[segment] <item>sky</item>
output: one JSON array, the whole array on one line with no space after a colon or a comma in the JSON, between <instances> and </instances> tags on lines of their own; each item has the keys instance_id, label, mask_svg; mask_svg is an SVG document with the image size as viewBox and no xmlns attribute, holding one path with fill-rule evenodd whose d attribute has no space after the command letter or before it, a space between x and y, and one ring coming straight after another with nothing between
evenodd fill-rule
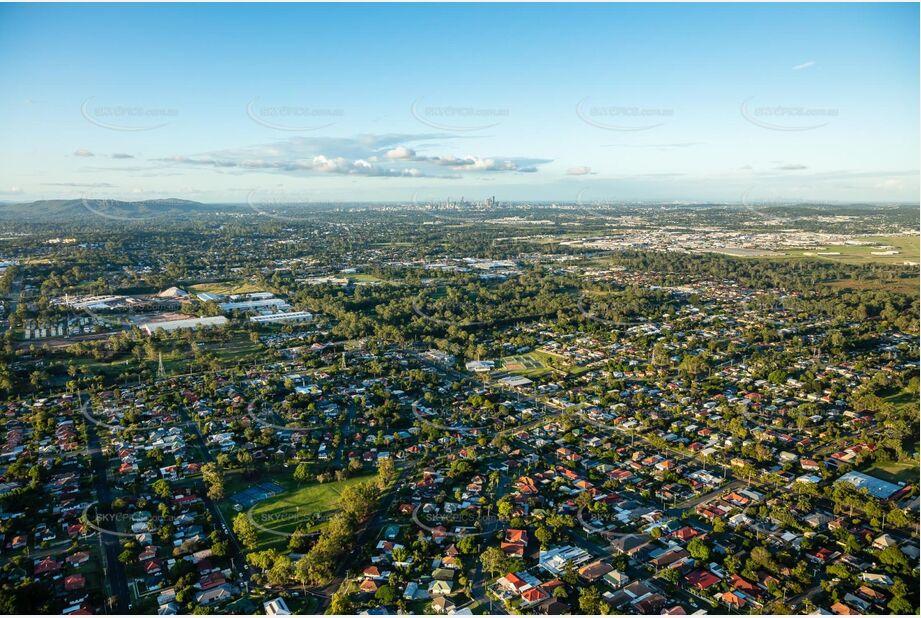
<instances>
[{"instance_id":1,"label":"sky","mask_svg":"<svg viewBox=\"0 0 921 618\"><path fill-rule=\"evenodd\" d=\"M855 202L917 202L919 190L919 6L915 4L259 4L168 4L0 5L0 201L90 197L126 199L182 198L206 202L392 201L410 203L459 198L565 202L644 201L759 203L817 200Z\"/></svg>"}]
</instances>

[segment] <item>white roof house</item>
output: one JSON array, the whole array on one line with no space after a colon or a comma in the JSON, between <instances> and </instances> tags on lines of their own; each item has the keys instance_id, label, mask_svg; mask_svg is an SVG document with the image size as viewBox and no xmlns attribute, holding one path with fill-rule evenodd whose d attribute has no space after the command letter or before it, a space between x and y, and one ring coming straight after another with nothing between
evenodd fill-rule
<instances>
[{"instance_id":1,"label":"white roof house","mask_svg":"<svg viewBox=\"0 0 921 618\"><path fill-rule=\"evenodd\" d=\"M280 597L276 597L276 598L263 603L263 605L266 615L270 616L283 615L290 615L291 613L284 600Z\"/></svg>"}]
</instances>

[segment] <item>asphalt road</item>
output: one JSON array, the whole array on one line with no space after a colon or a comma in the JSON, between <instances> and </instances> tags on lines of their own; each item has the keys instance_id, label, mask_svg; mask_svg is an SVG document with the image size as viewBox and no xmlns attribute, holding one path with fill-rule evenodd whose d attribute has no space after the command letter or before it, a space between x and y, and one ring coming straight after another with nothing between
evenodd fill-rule
<instances>
[{"instance_id":1,"label":"asphalt road","mask_svg":"<svg viewBox=\"0 0 921 618\"><path fill-rule=\"evenodd\" d=\"M250 571L245 559L243 549L235 535L231 525L226 520L215 502L203 491L201 497L203 502L210 512L216 522L220 522L223 526L223 533L230 541L229 547L230 557L237 571L241 576L241 581L248 582ZM214 463L214 458L204 439L196 422L191 419L185 406L180 406L182 418L190 428L203 457L207 463Z\"/></svg>"},{"instance_id":2,"label":"asphalt road","mask_svg":"<svg viewBox=\"0 0 921 618\"><path fill-rule=\"evenodd\" d=\"M121 549L118 537L112 534L98 532L101 536L101 543L105 553L106 571L108 583L118 600L116 607L117 613L124 614L128 613L130 609L130 598L127 578L123 564L117 559ZM104 521L111 520L112 512L110 506L113 498L107 476L108 463L103 455L95 424L87 421L88 448L91 458L97 502L97 512L103 516Z\"/></svg>"}]
</instances>

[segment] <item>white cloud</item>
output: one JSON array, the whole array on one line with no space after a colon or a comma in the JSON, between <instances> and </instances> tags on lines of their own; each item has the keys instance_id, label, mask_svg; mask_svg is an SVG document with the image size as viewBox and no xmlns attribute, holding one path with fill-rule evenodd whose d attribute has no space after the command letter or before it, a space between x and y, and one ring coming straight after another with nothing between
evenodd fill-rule
<instances>
[{"instance_id":1,"label":"white cloud","mask_svg":"<svg viewBox=\"0 0 921 618\"><path fill-rule=\"evenodd\" d=\"M403 146L399 146L388 151L385 156L389 159L400 160L410 160L416 157L416 152L412 149Z\"/></svg>"},{"instance_id":2,"label":"white cloud","mask_svg":"<svg viewBox=\"0 0 921 618\"><path fill-rule=\"evenodd\" d=\"M791 68L795 71L806 69L811 67L816 64L816 60L811 60L800 64L796 65Z\"/></svg>"},{"instance_id":3,"label":"white cloud","mask_svg":"<svg viewBox=\"0 0 921 618\"><path fill-rule=\"evenodd\" d=\"M43 186L63 187L72 188L115 188L116 186L106 182L90 183L64 182L56 182L52 183L43 183Z\"/></svg>"},{"instance_id":4,"label":"white cloud","mask_svg":"<svg viewBox=\"0 0 921 618\"><path fill-rule=\"evenodd\" d=\"M73 155L79 157L91 157L95 156L94 153L87 149L80 148L74 151Z\"/></svg>"},{"instance_id":5,"label":"white cloud","mask_svg":"<svg viewBox=\"0 0 921 618\"><path fill-rule=\"evenodd\" d=\"M534 173L540 165L551 161L546 159L518 157L492 157L444 155L434 156L419 155L416 149L405 144L413 142L428 148L434 148L433 139L449 139L453 136L425 134L421 135L389 134L385 135L362 135L352 138L298 137L276 143L195 155L176 155L155 161L168 165L200 166L239 171L266 171L289 174L341 174L371 177L456 178L459 173L478 173L495 172ZM438 168L446 168L456 173L448 176Z\"/></svg>"},{"instance_id":6,"label":"white cloud","mask_svg":"<svg viewBox=\"0 0 921 618\"><path fill-rule=\"evenodd\" d=\"M576 176L589 175L593 174L591 167L585 166L578 166L567 169L566 173L567 175Z\"/></svg>"}]
</instances>

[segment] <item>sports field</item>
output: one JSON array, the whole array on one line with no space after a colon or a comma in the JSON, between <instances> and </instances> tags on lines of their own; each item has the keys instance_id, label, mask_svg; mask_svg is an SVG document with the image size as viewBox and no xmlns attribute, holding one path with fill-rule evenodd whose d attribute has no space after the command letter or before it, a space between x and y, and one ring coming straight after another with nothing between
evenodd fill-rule
<instances>
[{"instance_id":1,"label":"sports field","mask_svg":"<svg viewBox=\"0 0 921 618\"><path fill-rule=\"evenodd\" d=\"M919 466L918 462L888 462L884 463L877 463L862 472L891 483L917 483L919 476Z\"/></svg>"},{"instance_id":2,"label":"sports field","mask_svg":"<svg viewBox=\"0 0 921 618\"><path fill-rule=\"evenodd\" d=\"M498 359L496 370L531 378L538 377L552 371L564 372L568 374L576 375L584 373L587 369L569 364L564 356L541 350L535 350L525 354L508 356Z\"/></svg>"},{"instance_id":3,"label":"sports field","mask_svg":"<svg viewBox=\"0 0 921 618\"><path fill-rule=\"evenodd\" d=\"M306 526L313 532L322 527L324 521L338 509L341 491L351 485L366 481L373 481L376 477L373 473L340 481L336 481L322 484L315 481L299 484L292 480L276 481L285 490L241 511L248 514L252 522L257 526L259 544L257 550L267 549L273 547L280 549L286 546L290 534L299 527ZM238 513L230 510L226 513L232 518Z\"/></svg>"}]
</instances>

